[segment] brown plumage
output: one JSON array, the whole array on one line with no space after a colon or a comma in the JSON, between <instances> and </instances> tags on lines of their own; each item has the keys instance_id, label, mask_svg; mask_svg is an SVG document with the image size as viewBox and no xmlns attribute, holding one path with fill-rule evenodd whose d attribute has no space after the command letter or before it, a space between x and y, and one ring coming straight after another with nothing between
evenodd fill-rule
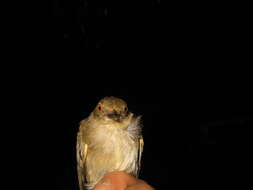
<instances>
[{"instance_id":1,"label":"brown plumage","mask_svg":"<svg viewBox=\"0 0 253 190\"><path fill-rule=\"evenodd\" d=\"M140 116L137 117L132 113L128 111L127 104L121 99L114 97L104 97L97 105L92 113L85 119L81 121L80 127L77 136L77 163L78 177L80 190L88 189L92 189L106 173L113 171L124 171L137 177L140 166L141 156L143 149L144 143L141 132Z\"/></svg>"}]
</instances>

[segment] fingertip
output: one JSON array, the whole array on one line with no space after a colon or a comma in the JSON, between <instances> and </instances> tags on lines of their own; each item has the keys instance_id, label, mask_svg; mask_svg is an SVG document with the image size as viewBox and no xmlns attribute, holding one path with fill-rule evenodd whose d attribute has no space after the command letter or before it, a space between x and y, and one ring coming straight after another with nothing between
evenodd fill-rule
<instances>
[{"instance_id":1,"label":"fingertip","mask_svg":"<svg viewBox=\"0 0 253 190\"><path fill-rule=\"evenodd\" d=\"M93 190L113 190L112 185L109 181L104 181L100 183L95 186Z\"/></svg>"}]
</instances>

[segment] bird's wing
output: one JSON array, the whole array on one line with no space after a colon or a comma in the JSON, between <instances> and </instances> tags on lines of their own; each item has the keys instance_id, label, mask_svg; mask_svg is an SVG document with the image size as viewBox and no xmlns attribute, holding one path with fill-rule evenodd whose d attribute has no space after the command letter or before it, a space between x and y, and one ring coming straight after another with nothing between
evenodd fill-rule
<instances>
[{"instance_id":1,"label":"bird's wing","mask_svg":"<svg viewBox=\"0 0 253 190\"><path fill-rule=\"evenodd\" d=\"M144 141L142 136L140 136L138 144L139 145L138 150L138 170L137 175L139 175L139 173L141 165L141 159L144 146Z\"/></svg>"},{"instance_id":2,"label":"bird's wing","mask_svg":"<svg viewBox=\"0 0 253 190\"><path fill-rule=\"evenodd\" d=\"M87 155L87 151L88 147L87 145L82 138L82 134L81 130L80 130L77 135L76 153L77 159L77 169L79 185L80 190L85 190L86 177L85 174L85 162Z\"/></svg>"}]
</instances>

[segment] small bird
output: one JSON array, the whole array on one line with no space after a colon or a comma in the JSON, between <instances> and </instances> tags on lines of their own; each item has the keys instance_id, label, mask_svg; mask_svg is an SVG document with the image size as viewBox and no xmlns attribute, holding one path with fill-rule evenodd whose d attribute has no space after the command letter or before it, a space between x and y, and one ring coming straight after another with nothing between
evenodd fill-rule
<instances>
[{"instance_id":1,"label":"small bird","mask_svg":"<svg viewBox=\"0 0 253 190\"><path fill-rule=\"evenodd\" d=\"M137 177L140 169L141 160L144 144L142 132L141 116L135 116L133 113L129 112L126 102L119 98L113 97L106 97L101 99L91 114L85 119L81 121L77 137L76 151L77 161L77 167L79 186L80 190L91 189L98 183L103 176L109 172L116 171L123 171L128 173Z\"/></svg>"}]
</instances>

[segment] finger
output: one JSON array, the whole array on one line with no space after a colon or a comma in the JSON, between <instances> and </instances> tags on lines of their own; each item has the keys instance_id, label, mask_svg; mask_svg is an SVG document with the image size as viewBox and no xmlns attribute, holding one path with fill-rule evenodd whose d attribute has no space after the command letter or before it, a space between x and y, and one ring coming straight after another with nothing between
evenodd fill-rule
<instances>
[{"instance_id":1,"label":"finger","mask_svg":"<svg viewBox=\"0 0 253 190\"><path fill-rule=\"evenodd\" d=\"M125 190L154 190L152 187L145 182L141 180L139 180L139 182L127 187Z\"/></svg>"},{"instance_id":2,"label":"finger","mask_svg":"<svg viewBox=\"0 0 253 190\"><path fill-rule=\"evenodd\" d=\"M101 182L100 182L95 186L93 190L113 190L113 187L110 181L106 180L101 180Z\"/></svg>"},{"instance_id":3,"label":"finger","mask_svg":"<svg viewBox=\"0 0 253 190\"><path fill-rule=\"evenodd\" d=\"M127 186L126 181L126 177L124 173L122 172L112 172L107 174L106 174L95 187L93 190L124 190L126 187Z\"/></svg>"}]
</instances>

